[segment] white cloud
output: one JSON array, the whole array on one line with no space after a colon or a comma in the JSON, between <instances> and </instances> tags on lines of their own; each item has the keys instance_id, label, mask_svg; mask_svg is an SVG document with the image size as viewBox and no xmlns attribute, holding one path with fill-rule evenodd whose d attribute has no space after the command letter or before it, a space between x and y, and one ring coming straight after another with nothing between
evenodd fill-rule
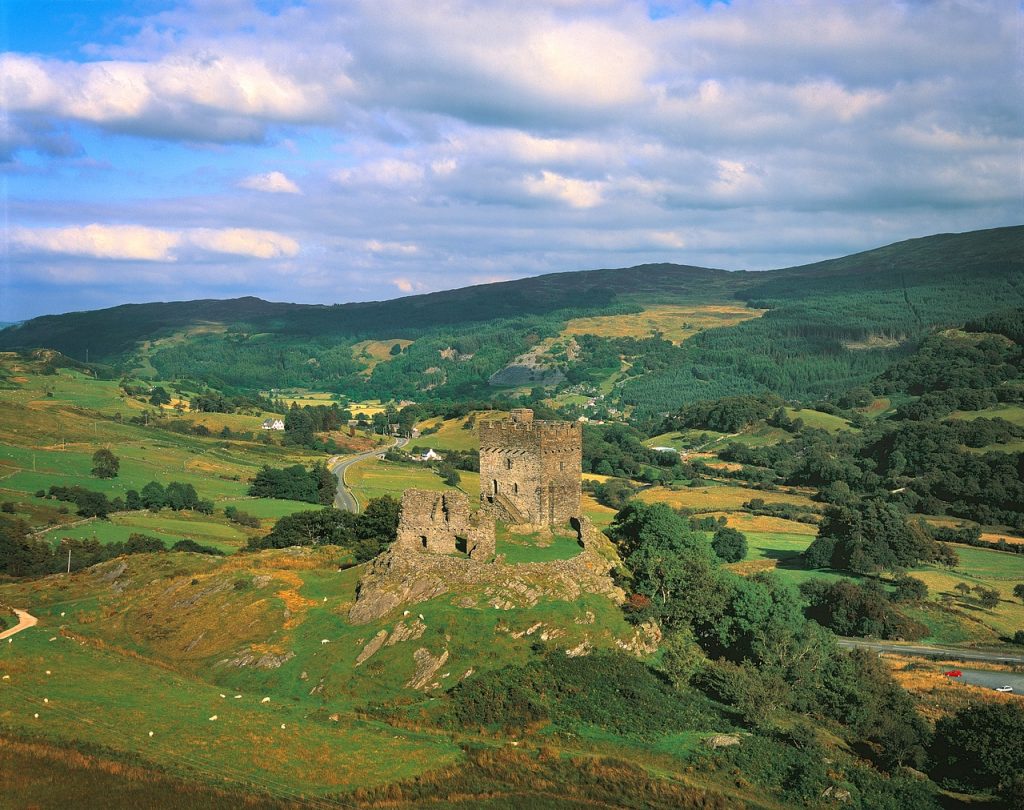
<instances>
[{"instance_id":1,"label":"white cloud","mask_svg":"<svg viewBox=\"0 0 1024 810\"><path fill-rule=\"evenodd\" d=\"M376 254L389 254L403 256L409 256L419 254L419 249L418 245L389 241L368 240L364 245L365 249L370 252Z\"/></svg>"},{"instance_id":2,"label":"white cloud","mask_svg":"<svg viewBox=\"0 0 1024 810\"><path fill-rule=\"evenodd\" d=\"M245 178L239 182L239 187L263 192L276 193L301 194L300 187L280 171L272 171L268 173L252 175Z\"/></svg>"},{"instance_id":3,"label":"white cloud","mask_svg":"<svg viewBox=\"0 0 1024 810\"><path fill-rule=\"evenodd\" d=\"M566 177L544 169L539 176L530 176L524 179L525 188L532 195L561 201L573 208L591 208L602 204L605 184L597 181L587 181Z\"/></svg>"},{"instance_id":4,"label":"white cloud","mask_svg":"<svg viewBox=\"0 0 1024 810\"><path fill-rule=\"evenodd\" d=\"M359 184L392 187L398 187L416 184L423 179L425 172L422 166L409 161L393 158L382 158L368 162L358 167L337 170L332 176L335 181L343 185Z\"/></svg>"},{"instance_id":5,"label":"white cloud","mask_svg":"<svg viewBox=\"0 0 1024 810\"><path fill-rule=\"evenodd\" d=\"M119 260L136 260L152 262L177 262L183 252L194 250L263 259L269 259L295 256L300 248L294 239L274 232L249 229L194 229L175 231L136 225L109 225L91 224L86 226L34 228L17 227L11 230L11 243L15 250L26 253L53 254Z\"/></svg>"},{"instance_id":6,"label":"white cloud","mask_svg":"<svg viewBox=\"0 0 1024 810\"><path fill-rule=\"evenodd\" d=\"M182 239L179 233L148 227L128 225L110 226L91 224L83 227L44 228L33 229L20 227L13 228L10 235L12 247L21 251L80 256L104 259L159 261L175 261L174 251L181 243Z\"/></svg>"},{"instance_id":7,"label":"white cloud","mask_svg":"<svg viewBox=\"0 0 1024 810\"><path fill-rule=\"evenodd\" d=\"M292 257L299 253L299 244L293 239L287 236L269 231L239 228L230 229L195 229L188 232L186 237L189 243L203 250L252 258L269 259Z\"/></svg>"}]
</instances>

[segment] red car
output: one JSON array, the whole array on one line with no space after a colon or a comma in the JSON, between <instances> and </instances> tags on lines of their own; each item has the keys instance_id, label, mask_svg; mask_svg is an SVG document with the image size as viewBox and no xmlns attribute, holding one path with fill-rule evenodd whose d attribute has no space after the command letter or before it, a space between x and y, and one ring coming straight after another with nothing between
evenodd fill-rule
<instances>
[{"instance_id":1,"label":"red car","mask_svg":"<svg viewBox=\"0 0 1024 810\"><path fill-rule=\"evenodd\" d=\"M944 673L947 677L962 677L962 670L951 670Z\"/></svg>"}]
</instances>

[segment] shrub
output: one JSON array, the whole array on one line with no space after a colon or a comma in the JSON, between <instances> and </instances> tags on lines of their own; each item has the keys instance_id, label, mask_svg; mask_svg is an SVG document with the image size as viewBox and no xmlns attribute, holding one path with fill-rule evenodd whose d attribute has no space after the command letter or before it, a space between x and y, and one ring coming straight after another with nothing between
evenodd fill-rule
<instances>
[{"instance_id":1,"label":"shrub","mask_svg":"<svg viewBox=\"0 0 1024 810\"><path fill-rule=\"evenodd\" d=\"M747 540L743 533L733 528L726 526L721 526L715 530L712 542L712 547L716 555L725 562L731 563L740 562L747 554Z\"/></svg>"}]
</instances>

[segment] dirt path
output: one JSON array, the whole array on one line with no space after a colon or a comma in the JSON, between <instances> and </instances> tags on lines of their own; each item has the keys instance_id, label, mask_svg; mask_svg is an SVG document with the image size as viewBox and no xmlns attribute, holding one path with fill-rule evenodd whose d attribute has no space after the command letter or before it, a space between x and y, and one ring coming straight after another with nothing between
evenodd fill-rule
<instances>
[{"instance_id":1,"label":"dirt path","mask_svg":"<svg viewBox=\"0 0 1024 810\"><path fill-rule=\"evenodd\" d=\"M19 620L18 624L14 627L6 630L0 633L0 640L10 637L17 633L34 626L38 623L38 618L31 616L28 612L18 609L13 609Z\"/></svg>"}]
</instances>

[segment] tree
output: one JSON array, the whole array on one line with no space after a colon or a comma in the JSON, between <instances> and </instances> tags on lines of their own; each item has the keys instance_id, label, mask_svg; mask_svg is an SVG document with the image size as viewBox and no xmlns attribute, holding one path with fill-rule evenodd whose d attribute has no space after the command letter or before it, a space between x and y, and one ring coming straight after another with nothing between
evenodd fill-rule
<instances>
[{"instance_id":1,"label":"tree","mask_svg":"<svg viewBox=\"0 0 1024 810\"><path fill-rule=\"evenodd\" d=\"M716 555L725 562L731 563L740 562L747 554L747 540L743 533L733 528L726 526L720 526L715 532L712 541L712 547Z\"/></svg>"},{"instance_id":2,"label":"tree","mask_svg":"<svg viewBox=\"0 0 1024 810\"><path fill-rule=\"evenodd\" d=\"M392 345L392 346L389 352L391 356L397 356L401 354L403 350L401 343L396 343Z\"/></svg>"},{"instance_id":3,"label":"tree","mask_svg":"<svg viewBox=\"0 0 1024 810\"><path fill-rule=\"evenodd\" d=\"M156 386L151 392L149 400L150 404L157 406L171 403L171 398L167 391L162 386Z\"/></svg>"},{"instance_id":4,"label":"tree","mask_svg":"<svg viewBox=\"0 0 1024 810\"><path fill-rule=\"evenodd\" d=\"M971 587L967 583L961 582L955 585L954 589L964 597L968 596L971 592Z\"/></svg>"},{"instance_id":5,"label":"tree","mask_svg":"<svg viewBox=\"0 0 1024 810\"><path fill-rule=\"evenodd\" d=\"M152 511L158 511L166 505L166 497L164 488L159 482L151 481L144 486L140 495L143 507Z\"/></svg>"},{"instance_id":6,"label":"tree","mask_svg":"<svg viewBox=\"0 0 1024 810\"><path fill-rule=\"evenodd\" d=\"M1014 596L1024 602L1024 583L1020 583L1014 586L1013 591Z\"/></svg>"},{"instance_id":7,"label":"tree","mask_svg":"<svg viewBox=\"0 0 1024 810\"><path fill-rule=\"evenodd\" d=\"M706 660L706 656L696 641L692 632L686 627L666 637L662 645L662 655L660 669L677 689L684 690L689 684L691 679L700 668Z\"/></svg>"},{"instance_id":8,"label":"tree","mask_svg":"<svg viewBox=\"0 0 1024 810\"><path fill-rule=\"evenodd\" d=\"M974 590L977 595L980 606L986 609L992 609L999 605L1000 599L1000 594L998 590L986 588L982 586L976 586Z\"/></svg>"},{"instance_id":9,"label":"tree","mask_svg":"<svg viewBox=\"0 0 1024 810\"><path fill-rule=\"evenodd\" d=\"M891 597L892 600L898 602L905 602L920 601L926 598L928 594L928 588L925 582L917 578L907 575L895 578L894 583L895 589Z\"/></svg>"},{"instance_id":10,"label":"tree","mask_svg":"<svg viewBox=\"0 0 1024 810\"><path fill-rule=\"evenodd\" d=\"M1024 707L1017 702L1003 703L985 702L961 710L955 714L941 718L937 721L932 752L936 776L952 786L977 790L995 790L1007 796L1014 778L1024 772Z\"/></svg>"},{"instance_id":11,"label":"tree","mask_svg":"<svg viewBox=\"0 0 1024 810\"><path fill-rule=\"evenodd\" d=\"M94 453L92 457L93 466L91 472L95 476L99 478L112 478L117 477L119 470L119 459L109 449L103 448Z\"/></svg>"}]
</instances>

